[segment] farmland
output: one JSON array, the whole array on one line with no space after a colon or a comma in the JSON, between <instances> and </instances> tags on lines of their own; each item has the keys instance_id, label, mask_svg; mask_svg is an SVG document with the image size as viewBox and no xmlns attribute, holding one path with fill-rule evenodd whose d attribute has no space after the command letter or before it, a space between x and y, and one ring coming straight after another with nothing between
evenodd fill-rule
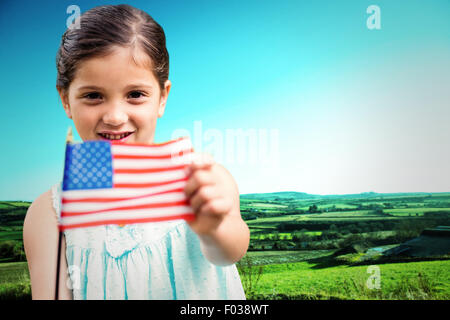
<instances>
[{"instance_id":1,"label":"farmland","mask_svg":"<svg viewBox=\"0 0 450 320\"><path fill-rule=\"evenodd\" d=\"M285 262L276 264L264 265L262 275L258 282L256 290L251 297L257 299L403 299L449 299L450 295L449 285L450 281L450 275L448 271L450 267L450 260L383 264L378 265L380 272L380 289L371 289L366 285L369 279L368 266L350 266L346 265L330 266L320 264L321 259L310 259L309 261L299 262Z\"/></svg>"},{"instance_id":2,"label":"farmland","mask_svg":"<svg viewBox=\"0 0 450 320\"><path fill-rule=\"evenodd\" d=\"M382 252L420 235L424 229L450 225L450 193L409 193L387 194L367 193L351 195L312 195L295 192L241 195L241 213L250 229L251 240L248 252L237 264L248 299L450 299L450 271L449 252L438 256L406 257L385 257ZM22 243L22 225L29 203L2 201L0 205L0 299L30 299L29 276ZM380 285L378 289L369 288L370 266L378 268Z\"/></svg>"},{"instance_id":3,"label":"farmland","mask_svg":"<svg viewBox=\"0 0 450 320\"><path fill-rule=\"evenodd\" d=\"M439 257L384 257L381 252L419 236L424 229L450 224L450 193L383 194L369 193L350 195L322 196L291 192L241 195L241 212L250 229L251 238L249 251L239 263L243 283L248 297L259 299L448 299L450 295L449 252ZM369 290L366 283L370 275L367 271L369 265L379 266L381 283L380 289Z\"/></svg>"}]
</instances>

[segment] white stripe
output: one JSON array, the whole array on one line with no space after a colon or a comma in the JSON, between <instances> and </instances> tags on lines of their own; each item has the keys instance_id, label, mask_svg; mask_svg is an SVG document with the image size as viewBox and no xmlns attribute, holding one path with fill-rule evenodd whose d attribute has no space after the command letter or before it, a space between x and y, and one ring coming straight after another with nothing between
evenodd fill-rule
<instances>
[{"instance_id":1,"label":"white stripe","mask_svg":"<svg viewBox=\"0 0 450 320\"><path fill-rule=\"evenodd\" d=\"M127 169L132 168L136 169L155 168L167 167L179 165L184 164L188 164L192 161L193 153L189 153L182 156L165 159L113 159L113 169Z\"/></svg>"},{"instance_id":2,"label":"white stripe","mask_svg":"<svg viewBox=\"0 0 450 320\"><path fill-rule=\"evenodd\" d=\"M186 172L182 169L178 169L180 170L175 170L171 171L150 173L130 174L113 174L113 184L126 183L148 183L165 182L180 179L186 178Z\"/></svg>"},{"instance_id":3,"label":"white stripe","mask_svg":"<svg viewBox=\"0 0 450 320\"><path fill-rule=\"evenodd\" d=\"M97 189L70 190L62 191L62 197L66 199L71 200L90 198L122 198L139 196L143 195L156 193L179 188L184 188L187 182L188 181L180 181L169 184L160 186L144 188L119 188Z\"/></svg>"},{"instance_id":4,"label":"white stripe","mask_svg":"<svg viewBox=\"0 0 450 320\"><path fill-rule=\"evenodd\" d=\"M69 217L61 217L61 224L64 226L81 223L90 222L94 222L110 220L125 220L158 217L168 217L177 215L182 214L188 214L193 212L190 206L176 206L172 207L151 209L139 209L127 211L124 210L120 211L111 211L103 213L88 214L79 216Z\"/></svg>"},{"instance_id":5,"label":"white stripe","mask_svg":"<svg viewBox=\"0 0 450 320\"><path fill-rule=\"evenodd\" d=\"M175 154L181 151L192 149L192 145L189 139L182 139L182 140L166 145L161 146L147 147L143 146L121 145L111 145L112 154L119 155L154 155Z\"/></svg>"},{"instance_id":6,"label":"white stripe","mask_svg":"<svg viewBox=\"0 0 450 320\"><path fill-rule=\"evenodd\" d=\"M109 202L85 203L86 202L72 203L68 203L62 204L62 211L67 212L82 212L102 210L111 209L120 207L149 204L160 203L165 203L169 202L182 201L186 199L184 192L177 191L165 194L158 195L154 195L147 197L135 199L119 201Z\"/></svg>"}]
</instances>

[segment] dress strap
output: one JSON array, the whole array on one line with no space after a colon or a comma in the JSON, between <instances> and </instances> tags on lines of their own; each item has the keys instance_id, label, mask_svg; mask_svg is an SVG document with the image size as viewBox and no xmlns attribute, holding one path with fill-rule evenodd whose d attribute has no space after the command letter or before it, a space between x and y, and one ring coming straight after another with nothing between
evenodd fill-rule
<instances>
[{"instance_id":1,"label":"dress strap","mask_svg":"<svg viewBox=\"0 0 450 320\"><path fill-rule=\"evenodd\" d=\"M59 223L60 220L61 202L60 197L61 199L61 183L56 183L58 184L53 185L51 189L52 203L52 205L55 211L55 212L56 217Z\"/></svg>"}]
</instances>

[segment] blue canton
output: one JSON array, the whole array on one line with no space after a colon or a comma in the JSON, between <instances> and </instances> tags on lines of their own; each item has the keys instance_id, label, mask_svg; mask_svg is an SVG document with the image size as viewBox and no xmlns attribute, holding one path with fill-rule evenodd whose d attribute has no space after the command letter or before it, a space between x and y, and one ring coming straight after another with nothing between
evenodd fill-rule
<instances>
[{"instance_id":1,"label":"blue canton","mask_svg":"<svg viewBox=\"0 0 450 320\"><path fill-rule=\"evenodd\" d=\"M100 188L113 188L113 174L111 148L110 143L105 141L89 141L84 143L74 144L68 144L66 150L63 186L63 190L97 189Z\"/></svg>"}]
</instances>

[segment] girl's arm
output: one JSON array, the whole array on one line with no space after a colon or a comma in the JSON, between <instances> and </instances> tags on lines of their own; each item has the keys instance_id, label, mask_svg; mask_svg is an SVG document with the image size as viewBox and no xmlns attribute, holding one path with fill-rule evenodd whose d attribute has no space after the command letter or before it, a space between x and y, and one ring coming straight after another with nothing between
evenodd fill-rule
<instances>
[{"instance_id":1,"label":"girl's arm","mask_svg":"<svg viewBox=\"0 0 450 320\"><path fill-rule=\"evenodd\" d=\"M196 215L195 220L187 222L196 234L197 233L201 241L201 249L206 258L212 263L218 265L227 265L232 264L238 261L244 256L247 251L250 238L250 234L248 226L242 219L240 211L240 206L239 193L237 185L231 174L222 166L207 158L195 162L189 166L189 178L185 190L187 196Z\"/></svg>"},{"instance_id":2,"label":"girl's arm","mask_svg":"<svg viewBox=\"0 0 450 320\"><path fill-rule=\"evenodd\" d=\"M215 232L209 235L200 235L202 252L209 261L217 265L227 265L235 263L243 257L247 251L249 243L249 229L246 223L242 219L239 212L239 216L232 214L223 220L220 226L215 231Z\"/></svg>"},{"instance_id":3,"label":"girl's arm","mask_svg":"<svg viewBox=\"0 0 450 320\"><path fill-rule=\"evenodd\" d=\"M55 296L57 257L59 234L57 223L56 214L51 204L51 191L47 191L36 199L28 209L23 228L23 238L30 276L32 293L32 299L38 299L53 300ZM72 299L72 293L66 284L68 278L67 267L67 263L65 257L65 252L66 246L64 236L61 247L60 273L59 282L59 299L63 300Z\"/></svg>"}]
</instances>

